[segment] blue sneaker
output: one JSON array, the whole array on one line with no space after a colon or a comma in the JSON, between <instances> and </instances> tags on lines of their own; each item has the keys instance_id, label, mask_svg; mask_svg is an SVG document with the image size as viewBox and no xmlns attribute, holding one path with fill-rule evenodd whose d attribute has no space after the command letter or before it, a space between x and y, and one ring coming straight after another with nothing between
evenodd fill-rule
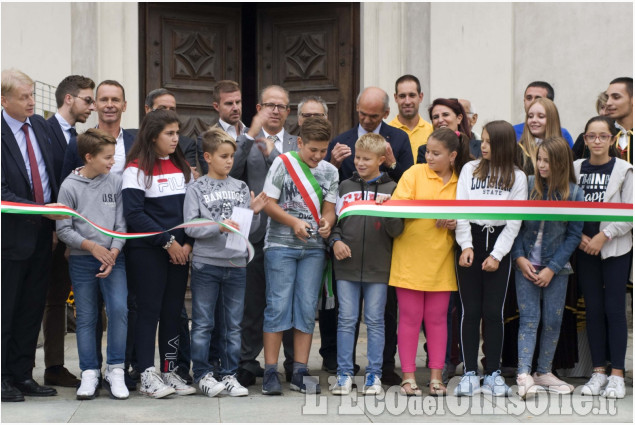
<instances>
[{"instance_id":1,"label":"blue sneaker","mask_svg":"<svg viewBox=\"0 0 635 425\"><path fill-rule=\"evenodd\" d=\"M290 385L290 389L294 391L298 391L302 393L319 394L321 393L319 382L319 378L310 375L307 369L301 369L297 371L299 372L293 374Z\"/></svg>"},{"instance_id":2,"label":"blue sneaker","mask_svg":"<svg viewBox=\"0 0 635 425\"><path fill-rule=\"evenodd\" d=\"M280 379L278 373L275 369L265 370L263 377L262 394L265 395L282 395L282 389Z\"/></svg>"},{"instance_id":3,"label":"blue sneaker","mask_svg":"<svg viewBox=\"0 0 635 425\"><path fill-rule=\"evenodd\" d=\"M383 390L380 378L376 376L376 375L372 373L367 373L365 383L363 387L362 393L366 395L377 395L381 394Z\"/></svg>"},{"instance_id":4,"label":"blue sneaker","mask_svg":"<svg viewBox=\"0 0 635 425\"><path fill-rule=\"evenodd\" d=\"M481 390L482 393L491 395L497 397L505 397L511 395L511 388L506 384L504 379L501 375L501 371L499 370L494 372L490 375L485 376Z\"/></svg>"},{"instance_id":5,"label":"blue sneaker","mask_svg":"<svg viewBox=\"0 0 635 425\"><path fill-rule=\"evenodd\" d=\"M351 376L346 374L341 375L337 375L336 381L330 389L333 395L347 395L351 393L353 382Z\"/></svg>"},{"instance_id":6,"label":"blue sneaker","mask_svg":"<svg viewBox=\"0 0 635 425\"><path fill-rule=\"evenodd\" d=\"M480 379L473 370L469 372L466 372L457 386L454 391L454 396L472 396L479 393L480 389Z\"/></svg>"}]
</instances>

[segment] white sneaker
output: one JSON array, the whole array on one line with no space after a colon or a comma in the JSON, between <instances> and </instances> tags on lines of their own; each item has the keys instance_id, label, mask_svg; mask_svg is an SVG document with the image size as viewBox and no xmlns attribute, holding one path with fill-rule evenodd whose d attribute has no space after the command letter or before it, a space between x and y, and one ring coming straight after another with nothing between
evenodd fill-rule
<instances>
[{"instance_id":1,"label":"white sneaker","mask_svg":"<svg viewBox=\"0 0 635 425\"><path fill-rule=\"evenodd\" d=\"M129 398L129 392L125 384L124 376L124 372L123 368L114 368L108 372L107 368L103 381L103 385L109 392L112 398L122 400Z\"/></svg>"},{"instance_id":2,"label":"white sneaker","mask_svg":"<svg viewBox=\"0 0 635 425\"><path fill-rule=\"evenodd\" d=\"M175 393L175 389L169 385L166 385L159 375L156 372L154 366L151 366L141 373L141 383L139 391L142 394L155 398L162 398Z\"/></svg>"},{"instance_id":3,"label":"white sneaker","mask_svg":"<svg viewBox=\"0 0 635 425\"><path fill-rule=\"evenodd\" d=\"M608 383L608 379L606 374L600 373L593 373L590 379L583 387L581 393L583 395L590 395L595 396L600 395L600 393Z\"/></svg>"},{"instance_id":4,"label":"white sneaker","mask_svg":"<svg viewBox=\"0 0 635 425\"><path fill-rule=\"evenodd\" d=\"M620 398L620 399L625 397L625 387L624 378L616 375L612 375L607 378L608 382L606 386L600 393L600 397L611 398Z\"/></svg>"},{"instance_id":5,"label":"white sneaker","mask_svg":"<svg viewBox=\"0 0 635 425\"><path fill-rule=\"evenodd\" d=\"M465 373L457 386L454 390L454 395L458 397L461 396L472 396L477 394L481 392L480 385L480 378L475 372L471 371Z\"/></svg>"},{"instance_id":6,"label":"white sneaker","mask_svg":"<svg viewBox=\"0 0 635 425\"><path fill-rule=\"evenodd\" d=\"M531 375L527 373L524 373L517 376L516 382L518 386L518 393L521 398L524 399L528 396L536 393L538 388L535 384L533 379Z\"/></svg>"},{"instance_id":7,"label":"white sneaker","mask_svg":"<svg viewBox=\"0 0 635 425\"><path fill-rule=\"evenodd\" d=\"M350 375L336 375L336 382L332 385L330 389L333 395L347 395L351 393L353 381Z\"/></svg>"},{"instance_id":8,"label":"white sneaker","mask_svg":"<svg viewBox=\"0 0 635 425\"><path fill-rule=\"evenodd\" d=\"M226 394L233 397L248 396L248 389L241 385L235 377L235 375L228 375L222 378L222 384L225 386L221 393Z\"/></svg>"},{"instance_id":9,"label":"white sneaker","mask_svg":"<svg viewBox=\"0 0 635 425\"><path fill-rule=\"evenodd\" d=\"M175 391L176 395L188 395L196 393L196 389L193 387L188 385L183 378L182 378L174 371L167 373L162 373L162 379L166 385L170 385Z\"/></svg>"},{"instance_id":10,"label":"white sneaker","mask_svg":"<svg viewBox=\"0 0 635 425\"><path fill-rule=\"evenodd\" d=\"M373 374L366 374L366 379L362 391L363 394L368 395L375 395L382 394L383 390L380 378Z\"/></svg>"},{"instance_id":11,"label":"white sneaker","mask_svg":"<svg viewBox=\"0 0 635 425\"><path fill-rule=\"evenodd\" d=\"M546 390L552 393L561 394L568 394L572 393L574 389L573 385L571 385L559 379L552 373L547 373L539 375L538 373L534 373L533 378L535 384L541 386Z\"/></svg>"},{"instance_id":12,"label":"white sneaker","mask_svg":"<svg viewBox=\"0 0 635 425\"><path fill-rule=\"evenodd\" d=\"M219 394L225 389L225 385L222 383L217 381L214 377L212 372L208 372L199 382L199 387L203 393L210 397L214 397Z\"/></svg>"},{"instance_id":13,"label":"white sneaker","mask_svg":"<svg viewBox=\"0 0 635 425\"><path fill-rule=\"evenodd\" d=\"M94 370L91 369L82 371L81 378L81 383L79 387L76 392L76 396L77 400L89 400L94 399L98 392L98 388L100 372L99 370Z\"/></svg>"}]
</instances>

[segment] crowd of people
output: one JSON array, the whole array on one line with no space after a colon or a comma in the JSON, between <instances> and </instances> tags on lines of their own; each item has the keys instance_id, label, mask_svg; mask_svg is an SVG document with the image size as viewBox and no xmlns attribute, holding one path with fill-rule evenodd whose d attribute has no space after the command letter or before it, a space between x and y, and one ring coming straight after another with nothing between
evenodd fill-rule
<instances>
[{"instance_id":1,"label":"crowd of people","mask_svg":"<svg viewBox=\"0 0 635 425\"><path fill-rule=\"evenodd\" d=\"M423 395L415 376L420 331L425 333L430 396L446 396L448 380L462 361L464 373L453 394L511 396L502 365L512 363L519 395L524 398L541 389L565 395L574 390L553 367L561 344L572 345L571 367L577 360L578 341L560 339L567 296L583 295L592 367L582 393L623 399L627 339L626 294L632 279L632 222L393 218L373 215L338 217L349 202L364 200L382 204L389 200L576 201L632 204L633 78L615 78L597 100L598 117L591 117L575 143L561 125L551 85L540 80L529 84L524 95L526 121L515 126L501 119L486 123L480 135L473 132L478 116L467 99L437 98L428 109L431 124L419 115L423 94L418 78L405 74L394 83L398 114L390 124L383 121L390 114L388 93L378 87L367 87L357 97L358 126L334 136L326 102L317 96L307 96L298 103L298 137L283 128L290 112L288 91L276 84L262 89L250 128L242 124L242 96L237 82L222 80L214 86L212 104L220 118L195 140L182 136L175 95L162 87L148 93L139 130L124 130L120 122L126 107L124 86L112 79L96 86L90 78L74 75L65 78L56 89L57 112L47 120L34 114L33 81L18 69L2 70L2 202L70 207L99 227L121 233L148 234L140 238L118 238L75 216L2 214L2 401L23 401L25 396L55 396L54 386L77 387L77 400L92 400L103 386L114 399L127 399L132 389L152 398L192 394L246 396L259 377L264 395L283 394L278 358L283 347L285 379L294 392L321 393L320 380L309 372L308 362L318 310L323 369L336 376L330 392L349 395L357 372L356 348L361 318L367 328L368 346L362 394L380 394L386 385L399 385L403 396ZM80 379L64 367L64 303L71 288L75 297ZM43 323L45 361L44 386L32 379L37 339ZM74 125L84 122L96 110L99 124L78 135ZM106 367L101 350L104 306L107 319ZM184 301L189 279L192 297L191 331ZM519 319L514 331L505 327L510 309ZM512 340L516 354L506 353L504 341ZM482 372L478 364L480 339L483 343ZM154 365L158 338L160 366ZM394 367L398 351L402 375ZM264 349L264 366L256 359Z\"/></svg>"}]
</instances>

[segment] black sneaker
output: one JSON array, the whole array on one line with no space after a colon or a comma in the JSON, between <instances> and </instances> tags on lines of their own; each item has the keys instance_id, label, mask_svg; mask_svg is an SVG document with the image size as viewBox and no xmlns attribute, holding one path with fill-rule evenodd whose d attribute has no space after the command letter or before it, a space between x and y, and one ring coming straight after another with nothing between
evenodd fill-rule
<instances>
[{"instance_id":1,"label":"black sneaker","mask_svg":"<svg viewBox=\"0 0 635 425\"><path fill-rule=\"evenodd\" d=\"M125 369L124 374L124 383L128 390L136 390L137 385L138 381L134 379L133 378L131 372Z\"/></svg>"},{"instance_id":2,"label":"black sneaker","mask_svg":"<svg viewBox=\"0 0 635 425\"><path fill-rule=\"evenodd\" d=\"M399 385L401 384L402 380L400 376L396 374L394 370L383 370L382 372L382 376L381 378L382 384L390 386Z\"/></svg>"},{"instance_id":3,"label":"black sneaker","mask_svg":"<svg viewBox=\"0 0 635 425\"><path fill-rule=\"evenodd\" d=\"M290 385L290 390L298 391L302 393L319 394L321 393L319 382L319 378L310 375L307 369L300 369L298 372L293 374Z\"/></svg>"},{"instance_id":4,"label":"black sneaker","mask_svg":"<svg viewBox=\"0 0 635 425\"><path fill-rule=\"evenodd\" d=\"M250 386L255 384L256 380L256 376L251 372L247 369L239 368L236 374L236 378L241 385L246 388Z\"/></svg>"},{"instance_id":5,"label":"black sneaker","mask_svg":"<svg viewBox=\"0 0 635 425\"><path fill-rule=\"evenodd\" d=\"M264 372L262 390L262 395L281 395L282 393L280 378L276 370L274 368Z\"/></svg>"},{"instance_id":6,"label":"black sneaker","mask_svg":"<svg viewBox=\"0 0 635 425\"><path fill-rule=\"evenodd\" d=\"M177 366L174 371L189 387L193 384L193 379L189 373L183 368Z\"/></svg>"}]
</instances>

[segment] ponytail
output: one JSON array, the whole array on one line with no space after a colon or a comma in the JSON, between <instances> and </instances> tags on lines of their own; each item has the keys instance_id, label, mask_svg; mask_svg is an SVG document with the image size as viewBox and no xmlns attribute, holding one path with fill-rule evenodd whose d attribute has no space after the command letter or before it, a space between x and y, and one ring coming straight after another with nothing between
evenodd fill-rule
<instances>
[{"instance_id":1,"label":"ponytail","mask_svg":"<svg viewBox=\"0 0 635 425\"><path fill-rule=\"evenodd\" d=\"M449 128L443 127L434 131L429 137L441 142L450 152L458 152L454 162L453 168L457 175L459 175L463 166L470 160L469 147L469 138L464 133L450 130Z\"/></svg>"}]
</instances>

